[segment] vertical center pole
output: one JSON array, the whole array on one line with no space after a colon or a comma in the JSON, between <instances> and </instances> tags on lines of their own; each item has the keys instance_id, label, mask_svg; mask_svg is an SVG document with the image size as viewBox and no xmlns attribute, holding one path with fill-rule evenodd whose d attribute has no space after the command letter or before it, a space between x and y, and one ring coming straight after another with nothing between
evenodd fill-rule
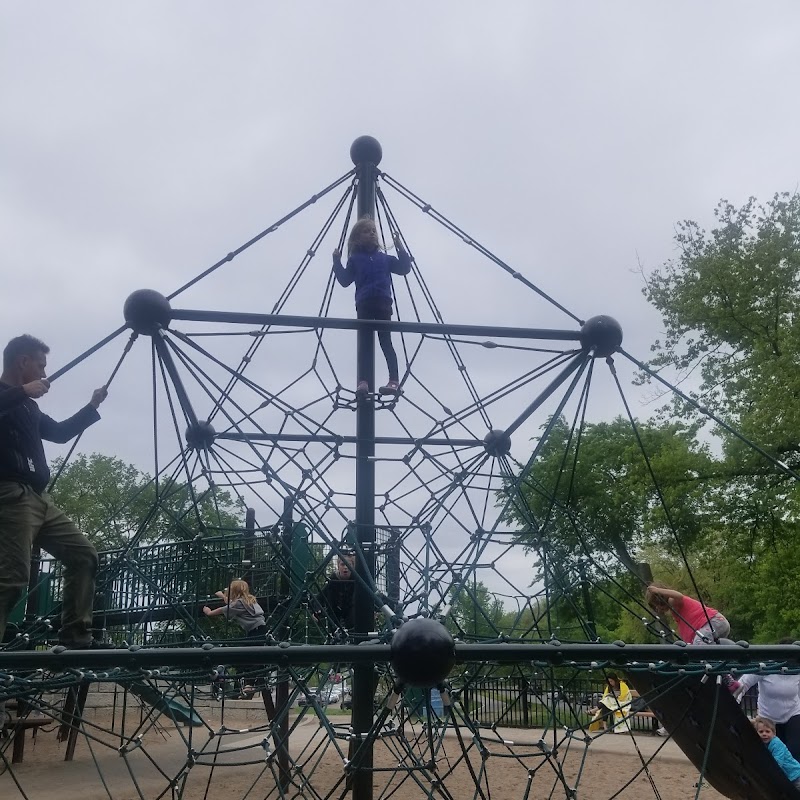
<instances>
[{"instance_id":1,"label":"vertical center pole","mask_svg":"<svg viewBox=\"0 0 800 800\"><path fill-rule=\"evenodd\" d=\"M276 676L275 714L279 717L276 734L276 743L279 783L282 795L289 791L292 776L290 767L289 746L289 692L288 688L289 674L279 669ZM293 516L293 498L285 496L283 512L280 520L282 565L280 573L280 597L290 598L291 588L290 576L292 567L294 523ZM290 627L285 623L279 631L280 641L286 641L291 633ZM271 691L267 684L266 691Z\"/></svg>"},{"instance_id":2,"label":"vertical center pole","mask_svg":"<svg viewBox=\"0 0 800 800\"><path fill-rule=\"evenodd\" d=\"M591 641L597 641L596 625L594 619L593 607L589 584L587 580L585 568L585 563L583 559L579 559L578 568L581 581L581 586L586 614L587 624L587 633Z\"/></svg>"},{"instance_id":3,"label":"vertical center pole","mask_svg":"<svg viewBox=\"0 0 800 800\"><path fill-rule=\"evenodd\" d=\"M357 398L356 435L355 515L358 556L356 562L356 581L354 589L355 633L358 641L365 641L374 627L374 601L369 587L374 585L375 567L375 412L373 396L375 389L375 331L365 328L357 330L357 381L367 381L370 392ZM354 736L350 750L350 760L354 772L352 782L353 800L373 800L373 746L364 747L364 740L373 723L375 685L373 664L366 663L355 666L353 674L352 727ZM380 144L373 137L362 136L353 143L350 152L357 173L357 208L359 217L375 217L377 167L382 155Z\"/></svg>"},{"instance_id":4,"label":"vertical center pole","mask_svg":"<svg viewBox=\"0 0 800 800\"><path fill-rule=\"evenodd\" d=\"M254 508L247 508L246 511L244 536L243 537L243 548L244 552L243 561L243 579L248 583L252 590L255 584L254 565L254 554L255 532L256 523L255 512Z\"/></svg>"}]
</instances>

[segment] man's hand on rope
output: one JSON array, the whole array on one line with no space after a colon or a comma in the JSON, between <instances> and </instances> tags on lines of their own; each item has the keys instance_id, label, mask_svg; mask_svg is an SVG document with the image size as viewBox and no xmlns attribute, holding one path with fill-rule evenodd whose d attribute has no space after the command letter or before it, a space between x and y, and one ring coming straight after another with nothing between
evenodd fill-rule
<instances>
[{"instance_id":1,"label":"man's hand on rope","mask_svg":"<svg viewBox=\"0 0 800 800\"><path fill-rule=\"evenodd\" d=\"M108 394L108 389L104 386L94 390L90 402L90 406L91 404L96 410L103 401L107 398Z\"/></svg>"},{"instance_id":2,"label":"man's hand on rope","mask_svg":"<svg viewBox=\"0 0 800 800\"><path fill-rule=\"evenodd\" d=\"M46 379L40 379L24 384L22 387L25 393L29 398L38 399L48 392L50 387L50 382Z\"/></svg>"}]
</instances>

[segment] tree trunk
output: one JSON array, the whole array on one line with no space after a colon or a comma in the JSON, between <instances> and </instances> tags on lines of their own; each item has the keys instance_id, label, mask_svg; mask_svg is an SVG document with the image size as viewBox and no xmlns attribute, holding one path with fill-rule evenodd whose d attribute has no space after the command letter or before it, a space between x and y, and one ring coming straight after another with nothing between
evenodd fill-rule
<instances>
[{"instance_id":1,"label":"tree trunk","mask_svg":"<svg viewBox=\"0 0 800 800\"><path fill-rule=\"evenodd\" d=\"M613 537L611 541L611 545L614 552L620 561L627 570L641 581L642 588L651 583L653 579L652 570L650 564L645 562L637 562L630 553L624 540L620 537Z\"/></svg>"}]
</instances>

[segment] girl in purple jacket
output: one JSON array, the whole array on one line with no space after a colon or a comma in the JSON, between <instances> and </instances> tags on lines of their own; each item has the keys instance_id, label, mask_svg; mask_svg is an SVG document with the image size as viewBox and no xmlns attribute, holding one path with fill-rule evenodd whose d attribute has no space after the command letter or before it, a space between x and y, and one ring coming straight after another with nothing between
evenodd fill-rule
<instances>
[{"instance_id":1,"label":"girl in purple jacket","mask_svg":"<svg viewBox=\"0 0 800 800\"><path fill-rule=\"evenodd\" d=\"M411 263L408 253L402 248L398 234L393 235L398 257L388 255L381 250L377 228L373 220L367 217L356 222L347 241L348 259L345 266L341 261L341 254L338 249L333 251L333 270L338 281L344 288L355 282L355 299L357 319L389 320L392 316L392 274L403 275L410 273ZM389 376L387 384L379 389L381 395L396 395L400 394L398 359L392 343L390 331L379 331L378 339L386 360ZM357 391L361 395L371 390L367 381L359 376Z\"/></svg>"}]
</instances>

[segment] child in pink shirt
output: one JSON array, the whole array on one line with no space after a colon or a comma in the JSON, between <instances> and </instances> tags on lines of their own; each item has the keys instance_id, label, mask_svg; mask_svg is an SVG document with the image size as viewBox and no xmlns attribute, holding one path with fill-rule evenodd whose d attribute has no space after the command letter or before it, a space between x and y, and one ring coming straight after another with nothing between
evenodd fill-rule
<instances>
[{"instance_id":1,"label":"child in pink shirt","mask_svg":"<svg viewBox=\"0 0 800 800\"><path fill-rule=\"evenodd\" d=\"M645 598L651 609L657 614L671 613L682 639L687 644L713 644L729 635L731 631L730 623L716 609L698 602L694 599L654 581L646 589Z\"/></svg>"},{"instance_id":2,"label":"child in pink shirt","mask_svg":"<svg viewBox=\"0 0 800 800\"><path fill-rule=\"evenodd\" d=\"M660 583L652 582L647 588L645 593L646 601L653 612L657 615L662 615L668 612L672 615L682 640L691 645L719 643L719 639L730 635L730 625L727 619L717 610ZM736 692L740 685L731 675L722 676L723 683L732 693ZM662 727L656 732L660 735L668 735L666 730Z\"/></svg>"},{"instance_id":3,"label":"child in pink shirt","mask_svg":"<svg viewBox=\"0 0 800 800\"><path fill-rule=\"evenodd\" d=\"M660 583L653 582L646 588L646 600L651 609L657 614L671 613L682 640L688 644L718 643L718 639L727 637L730 633L730 623L720 612Z\"/></svg>"}]
</instances>

